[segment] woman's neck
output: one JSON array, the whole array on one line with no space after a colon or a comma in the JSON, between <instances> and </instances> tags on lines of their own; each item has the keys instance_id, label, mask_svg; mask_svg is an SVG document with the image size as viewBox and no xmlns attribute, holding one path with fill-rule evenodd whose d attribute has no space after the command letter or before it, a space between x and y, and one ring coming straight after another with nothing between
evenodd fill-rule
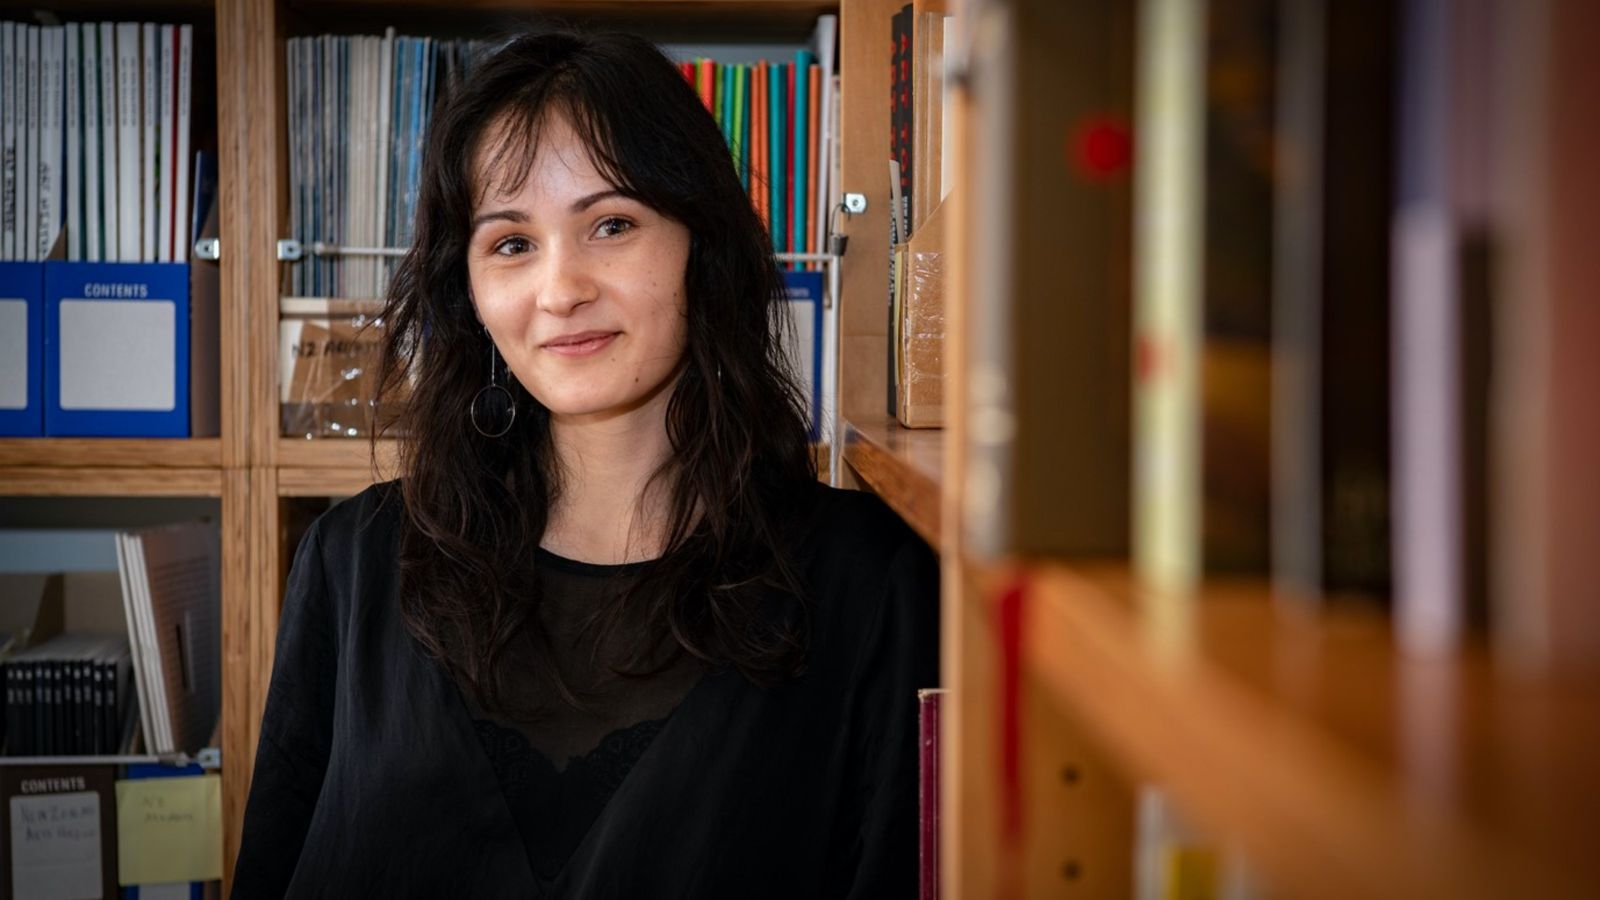
<instances>
[{"instance_id":1,"label":"woman's neck","mask_svg":"<svg viewBox=\"0 0 1600 900\"><path fill-rule=\"evenodd\" d=\"M670 391L663 391L639 408L601 418L551 418L552 440L562 471L560 495L554 499L541 546L559 556L605 565L653 559L661 554L668 492L658 483L645 495L651 478L672 453L665 423L665 408Z\"/></svg>"}]
</instances>

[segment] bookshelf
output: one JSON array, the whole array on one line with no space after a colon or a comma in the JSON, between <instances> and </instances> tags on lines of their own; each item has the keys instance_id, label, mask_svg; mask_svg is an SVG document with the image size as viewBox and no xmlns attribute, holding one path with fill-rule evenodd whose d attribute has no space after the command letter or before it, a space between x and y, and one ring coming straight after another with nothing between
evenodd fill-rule
<instances>
[{"instance_id":1,"label":"bookshelf","mask_svg":"<svg viewBox=\"0 0 1600 900\"><path fill-rule=\"evenodd\" d=\"M1262 580L1206 580L1178 603L1140 587L1126 552L1055 554L1013 539L1001 554L972 546L969 421L974 414L969 323L994 307L1034 316L1040 339L1013 345L1039 379L1070 380L1048 336L1068 322L980 281L980 200L1014 212L993 190L994 160L975 149L969 96L957 107L956 188L944 212L950 258L944 430L903 429L885 412L887 339L884 304L889 252L885 49L899 0L555 0L404 0L226 0L141 3L150 16L215 17L222 248L222 436L188 441L0 440L0 496L220 497L223 533L223 760L226 871L231 872L265 699L284 580L302 520L316 499L354 494L394 467L395 445L381 442L375 467L367 440L296 440L279 435L277 325L282 273L271 248L288 233L284 40L325 29L369 33L391 24L432 23L457 35L541 12L710 38L745 34L799 38L821 12L840 14L842 188L869 196L868 210L839 221L851 244L843 262L838 383L843 483L877 492L942 554L943 685L953 690L945 719L945 896L1127 896L1132 890L1137 786L1159 781L1207 832L1239 848L1274 890L1305 897L1576 896L1600 883L1600 867L1582 841L1600 801L1593 764L1600 741L1600 695L1593 679L1497 675L1490 648L1474 645L1442 658L1415 660L1400 650L1387 615L1335 598L1295 616ZM1063 474L1011 487L1037 491L1048 516L1079 523L1126 501L1128 474L1082 448L1102 441L1127 456L1127 383L1087 379L1058 405L1071 431L1046 425L1021 436L1036 472L1055 465ZM1115 228L1097 234L1076 217L1053 265L1075 264L1071 286L1078 323L1104 339L1111 363L1127 368L1128 311L1102 298L1128 289L1108 273L1131 252ZM1014 676L1021 755L1003 759L1005 677ZM1041 60L1028 44L1033 78L1073 79L1072 53ZM61 14L103 14L108 4L60 2ZM1126 218L1127 197L1096 200ZM1054 3L1016 3L1031 16Z\"/></svg>"}]
</instances>

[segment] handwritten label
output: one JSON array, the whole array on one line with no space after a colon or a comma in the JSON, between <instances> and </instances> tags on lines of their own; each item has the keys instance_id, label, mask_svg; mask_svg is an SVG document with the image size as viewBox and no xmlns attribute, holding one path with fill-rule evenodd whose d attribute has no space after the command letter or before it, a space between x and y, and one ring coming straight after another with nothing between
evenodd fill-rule
<instances>
[{"instance_id":1,"label":"handwritten label","mask_svg":"<svg viewBox=\"0 0 1600 900\"><path fill-rule=\"evenodd\" d=\"M221 878L222 866L220 776L213 775L117 781L116 785L119 846L119 883L125 886L173 882L207 881Z\"/></svg>"},{"instance_id":2,"label":"handwritten label","mask_svg":"<svg viewBox=\"0 0 1600 900\"><path fill-rule=\"evenodd\" d=\"M92 792L13 796L10 801L10 824L13 896L18 900L88 900L102 895L100 795Z\"/></svg>"}]
</instances>

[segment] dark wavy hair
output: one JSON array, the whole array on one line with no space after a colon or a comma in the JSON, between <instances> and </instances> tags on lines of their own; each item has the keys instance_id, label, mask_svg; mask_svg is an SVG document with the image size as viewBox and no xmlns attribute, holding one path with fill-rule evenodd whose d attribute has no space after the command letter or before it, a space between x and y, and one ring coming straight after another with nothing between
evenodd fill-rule
<instances>
[{"instance_id":1,"label":"dark wavy hair","mask_svg":"<svg viewBox=\"0 0 1600 900\"><path fill-rule=\"evenodd\" d=\"M662 670L688 653L711 666L733 665L750 681L767 686L803 671L811 617L787 555L816 468L809 446L804 400L776 331L786 326L782 281L767 232L748 199L721 131L676 66L647 40L627 34L559 32L517 36L479 61L435 113L424 149L413 243L396 270L385 309L379 396L395 398L377 433L398 435L404 512L399 564L402 614L410 632L486 709L536 717L537 710L517 709L503 668L509 644L526 628L539 649L550 645L540 623L536 552L562 480L545 409L512 378L519 411L509 435L487 439L469 421L468 406L489 378L490 343L470 300L466 255L475 200L493 184L515 191L532 167L542 125L553 113L569 120L601 174L618 190L686 226L691 236L686 272L687 346L665 418L673 453L650 480L671 511L662 557L645 565L633 587L588 618L592 637L642 615L642 639L616 674L641 675ZM584 706L544 652L537 652L534 677L545 678L568 703ZM485 140L494 140L485 174L473 170ZM664 649L669 661L648 668Z\"/></svg>"}]
</instances>

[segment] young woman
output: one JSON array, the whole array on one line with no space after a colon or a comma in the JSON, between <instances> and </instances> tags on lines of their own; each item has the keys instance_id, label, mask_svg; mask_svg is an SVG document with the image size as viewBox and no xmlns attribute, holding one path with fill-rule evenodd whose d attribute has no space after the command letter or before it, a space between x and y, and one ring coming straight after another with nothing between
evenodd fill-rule
<instances>
[{"instance_id":1,"label":"young woman","mask_svg":"<svg viewBox=\"0 0 1600 900\"><path fill-rule=\"evenodd\" d=\"M911 897L917 886L916 689L937 684L937 566L931 551L873 496L818 485L801 400L773 328L783 320L781 276L716 124L670 61L645 40L623 35L547 34L516 39L479 64L436 114L425 153L414 244L393 279L383 380L398 401L403 477L340 504L316 521L300 545L290 576L235 877L235 896L643 897Z\"/></svg>"}]
</instances>

